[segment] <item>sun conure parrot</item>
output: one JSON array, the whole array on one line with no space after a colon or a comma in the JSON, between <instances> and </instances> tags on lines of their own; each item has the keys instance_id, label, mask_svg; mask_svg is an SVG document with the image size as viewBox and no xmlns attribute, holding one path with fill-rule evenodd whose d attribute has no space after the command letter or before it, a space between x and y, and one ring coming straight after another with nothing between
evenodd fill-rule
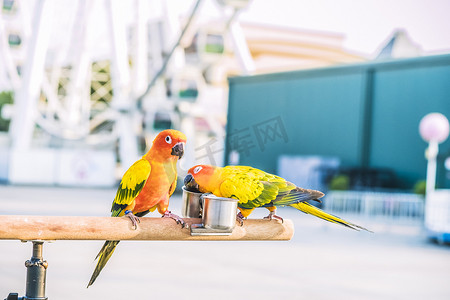
<instances>
[{"instance_id":1,"label":"sun conure parrot","mask_svg":"<svg viewBox=\"0 0 450 300\"><path fill-rule=\"evenodd\" d=\"M173 193L176 187L177 177L177 161L183 156L186 139L184 134L175 130L164 130L157 135L149 151L139 160L134 163L124 174L121 181L112 205L111 212L111 217L120 217L124 216L129 217L136 230L139 218L156 209L165 217L169 217L184 225L184 221L179 217L168 210L169 198ZM99 274L113 253L119 241L106 241L97 256L98 260L97 264L89 282L88 287L93 284Z\"/></svg>"},{"instance_id":2,"label":"sun conure parrot","mask_svg":"<svg viewBox=\"0 0 450 300\"><path fill-rule=\"evenodd\" d=\"M277 206L291 206L305 213L310 214L330 222L340 224L350 228L358 230L361 229L370 231L362 227L327 213L307 202L309 200L315 200L320 202L319 198L324 196L323 192L298 187L294 184L280 177L249 166L233 166L219 167L208 165L197 165L190 168L184 180L184 184L188 190L197 191L204 193L211 193L219 197L224 197L238 199L238 208L240 211L237 216L237 220L242 224L242 220L247 217L255 208L264 207L268 209L270 213L266 218L271 219L275 218L282 221L281 217L275 215Z\"/></svg>"}]
</instances>

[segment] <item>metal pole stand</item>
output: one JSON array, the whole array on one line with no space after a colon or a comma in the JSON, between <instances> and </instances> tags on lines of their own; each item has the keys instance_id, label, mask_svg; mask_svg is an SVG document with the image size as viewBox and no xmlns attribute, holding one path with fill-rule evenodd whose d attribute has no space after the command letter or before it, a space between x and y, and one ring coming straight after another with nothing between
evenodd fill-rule
<instances>
[{"instance_id":1,"label":"metal pole stand","mask_svg":"<svg viewBox=\"0 0 450 300\"><path fill-rule=\"evenodd\" d=\"M45 296L46 270L48 266L47 261L43 260L42 254L43 252L43 241L32 241L33 247L32 255L31 259L26 261L25 265L27 269L26 294L24 297L18 297L18 293L10 293L5 300L45 300L49 299Z\"/></svg>"}]
</instances>

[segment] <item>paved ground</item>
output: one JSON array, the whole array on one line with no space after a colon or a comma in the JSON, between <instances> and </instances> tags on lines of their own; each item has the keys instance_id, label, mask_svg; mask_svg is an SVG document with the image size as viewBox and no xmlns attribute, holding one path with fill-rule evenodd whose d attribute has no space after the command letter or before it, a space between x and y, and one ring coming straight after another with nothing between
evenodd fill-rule
<instances>
[{"instance_id":1,"label":"paved ground","mask_svg":"<svg viewBox=\"0 0 450 300\"><path fill-rule=\"evenodd\" d=\"M450 247L428 243L421 228L416 226L397 226L370 222L366 220L352 220L373 230L375 234L351 231L287 208L279 210L279 214L294 221L296 233L292 241L284 242L122 242L94 285L86 290L86 286L94 266L93 259L102 245L102 241L59 241L44 245L44 257L49 263L47 278L47 295L50 300L61 299L199 299L375 299L450 299ZM80 215L107 216L115 191L111 189L98 190L0 186L0 214L61 215ZM18 241L0 241L0 300L10 292L24 294L26 270L23 262L31 256L31 243L24 244ZM172 199L171 208L175 213L180 213L180 196ZM254 216L259 217L266 214L262 212Z\"/></svg>"}]
</instances>

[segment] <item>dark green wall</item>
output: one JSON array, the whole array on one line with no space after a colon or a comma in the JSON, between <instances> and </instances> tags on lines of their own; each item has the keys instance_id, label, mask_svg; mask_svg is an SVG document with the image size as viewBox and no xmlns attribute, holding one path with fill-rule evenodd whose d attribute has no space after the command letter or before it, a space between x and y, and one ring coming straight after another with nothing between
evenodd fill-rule
<instances>
[{"instance_id":1,"label":"dark green wall","mask_svg":"<svg viewBox=\"0 0 450 300\"><path fill-rule=\"evenodd\" d=\"M225 160L228 164L228 154L233 149L240 152L240 164L250 165L272 172L276 172L278 157L282 154L335 156L339 157L344 166L388 167L393 169L401 180L399 187L410 188L417 180L425 178L426 164L424 153L426 143L422 141L418 133L418 125L421 118L429 112L440 112L450 118L450 55L445 55L339 67L244 77L229 78L230 85L226 155ZM438 165L438 184L442 187L450 187L450 181L446 178L443 166L444 155L442 155ZM440 144L441 153L450 155L450 141ZM269 137L264 140L264 132L269 133Z\"/></svg>"}]
</instances>

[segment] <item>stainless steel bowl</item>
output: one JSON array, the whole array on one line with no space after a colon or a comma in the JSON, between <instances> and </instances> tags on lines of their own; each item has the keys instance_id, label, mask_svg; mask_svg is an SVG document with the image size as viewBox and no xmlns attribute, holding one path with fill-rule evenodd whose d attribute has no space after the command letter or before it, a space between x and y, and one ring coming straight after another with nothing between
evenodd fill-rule
<instances>
[{"instance_id":1,"label":"stainless steel bowl","mask_svg":"<svg viewBox=\"0 0 450 300\"><path fill-rule=\"evenodd\" d=\"M202 202L201 197L202 193L191 192L191 191L186 190L184 186L182 188L183 192L182 199L182 216L188 218L201 218L202 216L202 206L201 208Z\"/></svg>"},{"instance_id":2,"label":"stainless steel bowl","mask_svg":"<svg viewBox=\"0 0 450 300\"><path fill-rule=\"evenodd\" d=\"M234 228L236 223L236 219L238 200L230 198L218 197L212 194L204 194L201 196L202 200L203 209L202 222L204 227L208 229L212 229L232 231Z\"/></svg>"}]
</instances>

